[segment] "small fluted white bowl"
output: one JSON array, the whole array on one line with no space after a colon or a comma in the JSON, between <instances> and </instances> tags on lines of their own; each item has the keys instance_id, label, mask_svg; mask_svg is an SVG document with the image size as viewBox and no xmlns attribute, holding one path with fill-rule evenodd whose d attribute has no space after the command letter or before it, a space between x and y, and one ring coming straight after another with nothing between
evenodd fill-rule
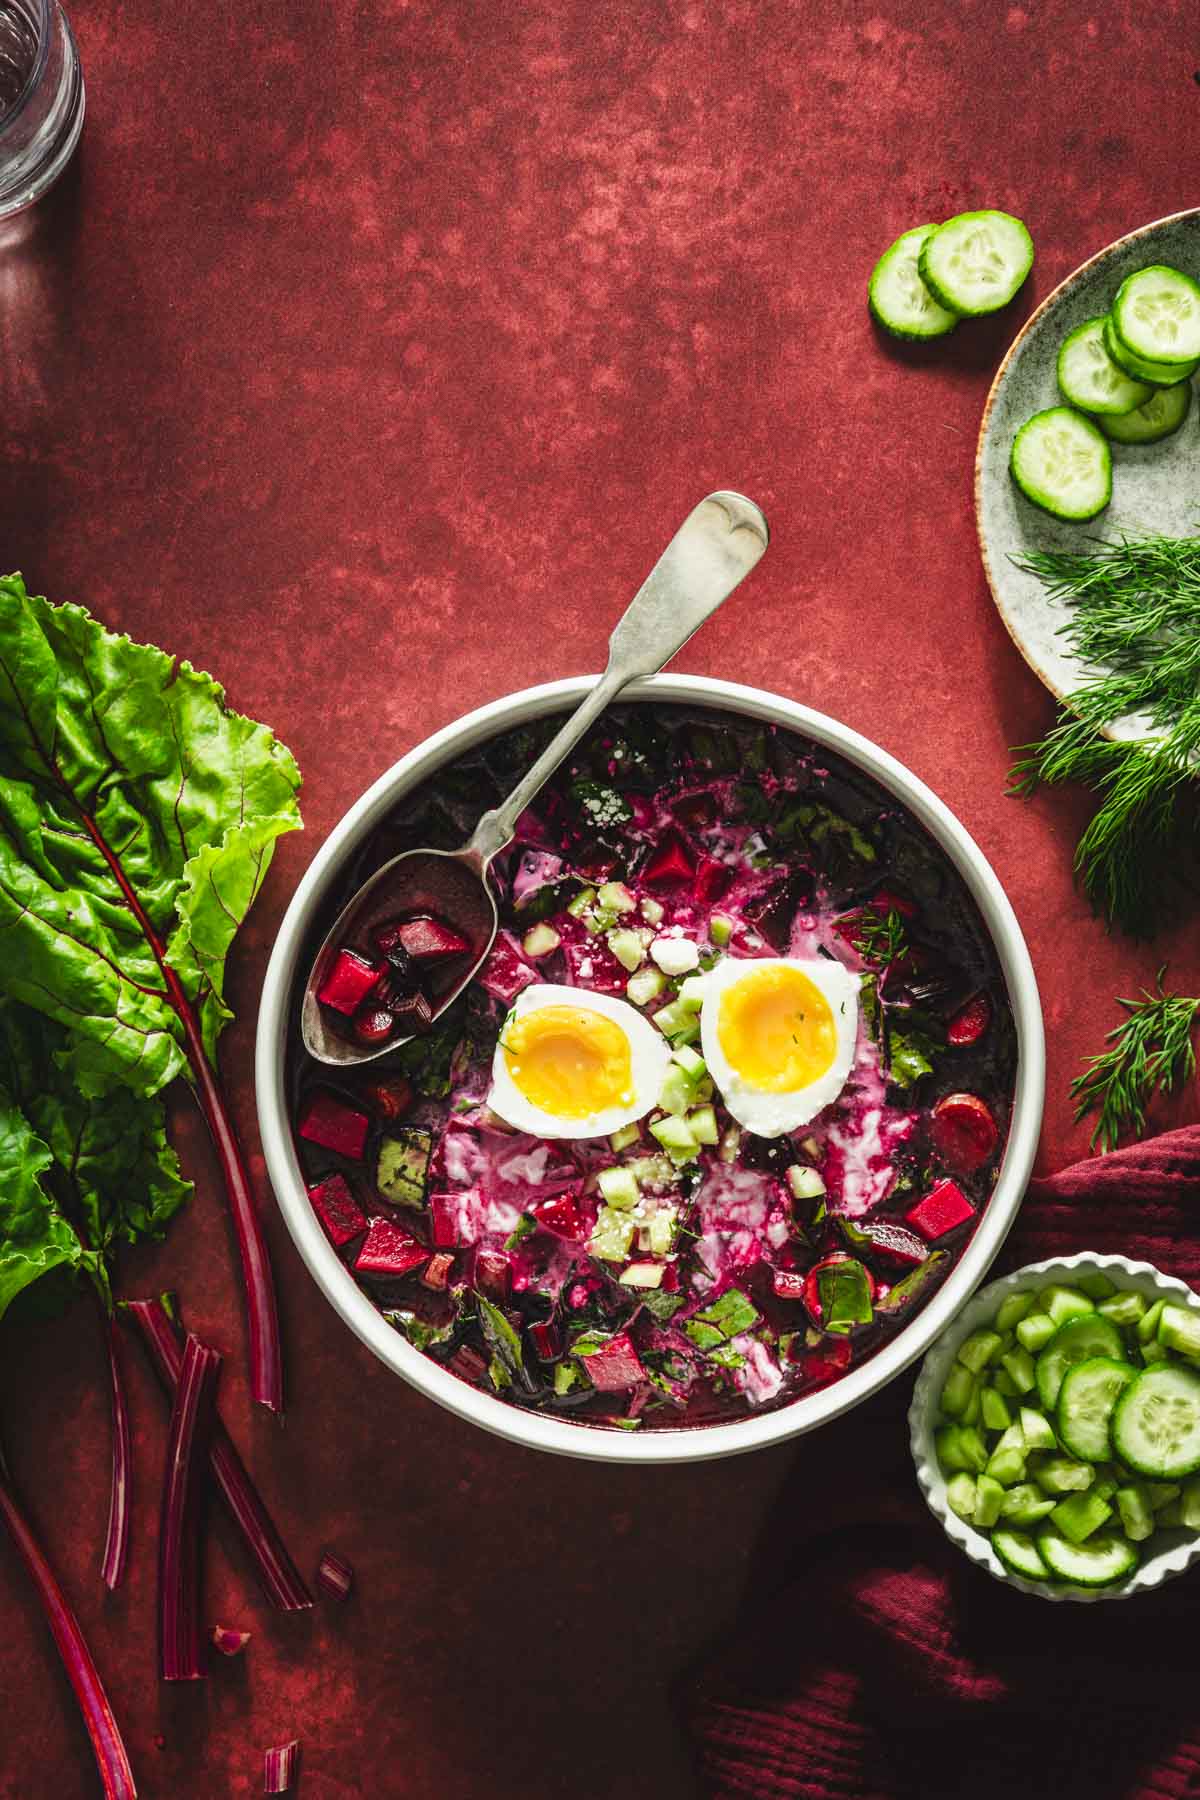
<instances>
[{"instance_id":1,"label":"small fluted white bowl","mask_svg":"<svg viewBox=\"0 0 1200 1800\"><path fill-rule=\"evenodd\" d=\"M1087 1252L1030 1264L979 1290L925 1356L909 1412L910 1440L918 1480L928 1506L950 1540L984 1571L1015 1588L1054 1601L1096 1601L1120 1599L1152 1589L1181 1574L1200 1559L1200 1534L1182 1529L1159 1532L1142 1547L1142 1561L1127 1579L1100 1589L1025 1580L1008 1570L994 1551L989 1536L958 1517L947 1504L945 1479L935 1455L934 1434L939 1418L939 1397L960 1345L971 1332L989 1323L1006 1296L1056 1282L1070 1283L1082 1274L1103 1273L1120 1289L1134 1289L1152 1299L1165 1298L1200 1314L1200 1297L1182 1281L1162 1273L1150 1263Z\"/></svg>"}]
</instances>

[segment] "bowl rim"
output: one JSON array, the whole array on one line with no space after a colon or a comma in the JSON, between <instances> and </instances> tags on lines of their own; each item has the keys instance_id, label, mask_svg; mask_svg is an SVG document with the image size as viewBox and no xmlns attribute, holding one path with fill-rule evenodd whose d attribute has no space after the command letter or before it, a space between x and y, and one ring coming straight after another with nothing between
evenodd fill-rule
<instances>
[{"instance_id":1,"label":"bowl rim","mask_svg":"<svg viewBox=\"0 0 1200 1800\"><path fill-rule=\"evenodd\" d=\"M1079 1273L1121 1273L1122 1285L1163 1297L1180 1298L1192 1310L1200 1313L1200 1295L1180 1278L1165 1273L1149 1262L1108 1253L1081 1251L1032 1262L979 1289L928 1351L916 1383L908 1415L911 1450L921 1491L929 1508L950 1539L970 1560L997 1580L1048 1601L1092 1603L1121 1599L1151 1590L1187 1571L1200 1557L1200 1533L1191 1533L1170 1543L1137 1567L1126 1580L1101 1589L1031 1581L1016 1575L1002 1564L986 1535L953 1513L946 1502L946 1482L933 1451L934 1418L941 1389L958 1347L968 1334L988 1320L1006 1295L1040 1285L1046 1280Z\"/></svg>"},{"instance_id":2,"label":"bowl rim","mask_svg":"<svg viewBox=\"0 0 1200 1800\"><path fill-rule=\"evenodd\" d=\"M306 869L281 921L263 983L256 1038L255 1077L259 1126L269 1177L290 1235L315 1282L341 1319L386 1366L456 1415L516 1443L554 1453L608 1462L657 1463L709 1460L778 1443L835 1418L886 1384L924 1353L978 1286L1011 1227L1027 1184L1040 1133L1045 1073L1043 1021L1032 961L1011 904L986 858L954 814L918 777L880 747L828 715L762 689L708 677L672 673L631 684L620 699L708 707L792 729L841 754L902 801L950 857L977 905L995 947L1009 993L1017 1036L1018 1061L1009 1137L992 1194L963 1257L913 1324L846 1376L781 1408L717 1426L658 1428L644 1436L548 1418L485 1394L414 1349L387 1323L326 1239L307 1197L288 1122L284 1076L287 1001L298 954L324 890L344 860L409 788L490 736L576 704L597 677L574 676L527 688L487 703L436 731L380 775L340 818Z\"/></svg>"}]
</instances>

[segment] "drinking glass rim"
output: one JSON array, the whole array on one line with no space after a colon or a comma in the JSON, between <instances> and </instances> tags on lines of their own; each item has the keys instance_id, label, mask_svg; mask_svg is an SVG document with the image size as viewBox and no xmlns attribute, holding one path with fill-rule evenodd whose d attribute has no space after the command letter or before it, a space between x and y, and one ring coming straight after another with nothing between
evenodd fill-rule
<instances>
[{"instance_id":1,"label":"drinking glass rim","mask_svg":"<svg viewBox=\"0 0 1200 1800\"><path fill-rule=\"evenodd\" d=\"M4 133L23 110L37 87L44 72L48 55L52 9L58 0L33 0L38 34L38 43L35 58L21 90L8 109L0 114L0 136Z\"/></svg>"}]
</instances>

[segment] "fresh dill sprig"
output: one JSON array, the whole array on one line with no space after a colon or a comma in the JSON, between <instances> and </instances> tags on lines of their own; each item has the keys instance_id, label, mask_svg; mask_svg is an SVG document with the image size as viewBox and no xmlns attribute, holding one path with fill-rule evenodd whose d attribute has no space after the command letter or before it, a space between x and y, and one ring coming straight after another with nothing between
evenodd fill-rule
<instances>
[{"instance_id":1,"label":"fresh dill sprig","mask_svg":"<svg viewBox=\"0 0 1200 1800\"><path fill-rule=\"evenodd\" d=\"M852 946L863 959L880 967L889 966L904 956L908 950L903 921L897 910L891 908L885 915L866 907L856 922Z\"/></svg>"},{"instance_id":2,"label":"fresh dill sprig","mask_svg":"<svg viewBox=\"0 0 1200 1800\"><path fill-rule=\"evenodd\" d=\"M1022 747L1010 775L1011 792L1027 797L1040 785L1080 780L1098 792L1100 804L1077 846L1075 865L1091 901L1125 929L1142 936L1155 927L1170 892L1197 844L1196 759L1200 749L1200 538L1149 537L1092 542L1085 550L1035 553L1017 564L1043 581L1050 598L1072 609L1059 634L1092 673L1069 697L1056 725L1040 743ZM1150 735L1136 741L1115 741L1101 735L1101 727L1132 716L1145 722Z\"/></svg>"},{"instance_id":3,"label":"fresh dill sprig","mask_svg":"<svg viewBox=\"0 0 1200 1800\"><path fill-rule=\"evenodd\" d=\"M1158 970L1155 993L1143 988L1141 999L1118 999L1128 1016L1105 1037L1111 1048L1090 1059L1085 1071L1071 1084L1071 1096L1077 1100L1076 1123L1093 1111L1099 1114L1090 1142L1093 1149L1112 1150L1124 1130L1139 1138L1145 1130L1147 1107L1156 1092L1167 1094L1193 1074L1196 1060L1192 1041L1200 1000L1163 993L1163 969Z\"/></svg>"}]
</instances>

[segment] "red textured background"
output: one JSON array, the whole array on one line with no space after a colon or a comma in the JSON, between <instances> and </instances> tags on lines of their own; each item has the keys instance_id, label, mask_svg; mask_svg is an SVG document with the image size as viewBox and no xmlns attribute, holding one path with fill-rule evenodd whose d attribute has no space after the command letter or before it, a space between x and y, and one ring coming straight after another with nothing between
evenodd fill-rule
<instances>
[{"instance_id":1,"label":"red textured background","mask_svg":"<svg viewBox=\"0 0 1200 1800\"><path fill-rule=\"evenodd\" d=\"M181 7L154 0L78 0L71 10L87 74L88 117L81 157L24 242L0 256L0 563L218 672L236 705L273 723L305 768L307 834L285 842L235 961L226 1061L247 1142L258 1151L250 1075L255 1004L273 929L304 865L347 803L385 766L435 727L510 688L599 666L610 623L684 513L710 487L737 486L763 504L775 534L769 558L680 666L775 688L835 713L906 760L956 809L1008 884L1042 980L1050 1047L1043 1168L1083 1151L1065 1087L1114 1018L1113 1000L1166 958L1188 992L1200 976L1193 937L1141 948L1107 937L1071 889L1069 852L1085 808L1070 794L1021 805L1002 797L1008 748L1045 728L1051 706L998 625L979 567L969 500L975 434L989 375L1024 312L1064 274L1118 233L1193 202L1200 49L1191 6L976 0L531 0L274 0ZM132 1576L109 1600L96 1572L107 1501L106 1405L90 1312L0 1340L0 1400L14 1471L84 1619L130 1742L143 1793L197 1800L259 1791L262 1747L297 1733L305 1743L304 1795L507 1800L581 1792L596 1800L693 1790L666 1689L736 1607L755 1537L787 1470L822 1453L819 1438L720 1466L645 1472L555 1462L482 1437L401 1386L334 1321L272 1215L292 1397L284 1427L248 1414L229 1240L206 1146L185 1108L179 1137L199 1189L190 1217L129 1283L176 1282L198 1327L230 1350L224 1406L307 1566L330 1540L357 1565L357 1597L298 1626L269 1615L219 1531L208 1570L211 1616L255 1631L248 1655L197 1690L160 1690L153 1676L154 1518L165 1422L157 1392L131 1358L140 1475ZM927 352L896 353L875 340L864 310L864 280L880 249L908 224L984 203L1020 212L1039 245L1032 281L1012 311ZM69 1800L99 1791L67 1691L12 1555L0 1549L0 1797Z\"/></svg>"}]
</instances>

